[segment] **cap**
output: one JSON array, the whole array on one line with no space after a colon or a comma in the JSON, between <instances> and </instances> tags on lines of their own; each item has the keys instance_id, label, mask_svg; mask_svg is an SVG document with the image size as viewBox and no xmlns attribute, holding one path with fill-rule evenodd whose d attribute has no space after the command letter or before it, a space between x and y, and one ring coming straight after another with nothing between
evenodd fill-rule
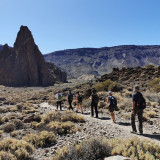
<instances>
[{"instance_id":1,"label":"cap","mask_svg":"<svg viewBox=\"0 0 160 160\"><path fill-rule=\"evenodd\" d=\"M109 91L108 94L112 94L112 91Z\"/></svg>"}]
</instances>

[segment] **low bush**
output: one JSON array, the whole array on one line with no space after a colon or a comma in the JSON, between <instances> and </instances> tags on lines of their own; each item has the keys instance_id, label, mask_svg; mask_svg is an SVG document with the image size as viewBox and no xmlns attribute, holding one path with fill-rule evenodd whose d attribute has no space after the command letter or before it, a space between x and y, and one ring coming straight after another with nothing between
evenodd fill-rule
<instances>
[{"instance_id":1,"label":"low bush","mask_svg":"<svg viewBox=\"0 0 160 160\"><path fill-rule=\"evenodd\" d=\"M51 122L52 121L67 122L65 121L77 122L81 122L79 123L85 122L85 120L83 116L78 115L71 111L67 111L63 112L64 113L58 111L58 112L53 111L49 113L42 117L42 122L47 123Z\"/></svg>"},{"instance_id":2,"label":"low bush","mask_svg":"<svg viewBox=\"0 0 160 160\"><path fill-rule=\"evenodd\" d=\"M16 128L16 127L14 123L13 122L9 122L5 124L5 126L4 124L2 128L4 132L10 133L11 132L17 129Z\"/></svg>"},{"instance_id":3,"label":"low bush","mask_svg":"<svg viewBox=\"0 0 160 160\"><path fill-rule=\"evenodd\" d=\"M116 92L121 90L122 89L119 83L111 81L112 80L106 80L106 81L98 83L93 87L98 91L106 91L111 90Z\"/></svg>"},{"instance_id":4,"label":"low bush","mask_svg":"<svg viewBox=\"0 0 160 160\"><path fill-rule=\"evenodd\" d=\"M147 112L148 117L152 118L156 117L157 113L154 111L152 110Z\"/></svg>"},{"instance_id":5,"label":"low bush","mask_svg":"<svg viewBox=\"0 0 160 160\"><path fill-rule=\"evenodd\" d=\"M91 138L91 139L83 141L80 144L67 147L63 147L61 150L57 151L56 156L55 155L54 160L76 160L74 159L79 160L85 159L88 160L102 160L106 157L110 156L111 154L111 148L103 139L97 138Z\"/></svg>"},{"instance_id":6,"label":"low bush","mask_svg":"<svg viewBox=\"0 0 160 160\"><path fill-rule=\"evenodd\" d=\"M140 140L139 138L135 137L127 139L115 139L109 140L109 144L111 145L113 149L112 150L112 155L121 155L125 157L129 157L133 159L134 160L152 160L160 159L160 146L150 141L146 140Z\"/></svg>"},{"instance_id":7,"label":"low bush","mask_svg":"<svg viewBox=\"0 0 160 160\"><path fill-rule=\"evenodd\" d=\"M23 160L21 159L26 160L31 159L30 155L33 153L34 149L34 147L32 145L25 141L21 140L19 140L11 138L7 138L1 141L0 142L0 149L1 153L0 155L1 157L5 156L5 153L7 153L10 158L13 154L13 158L16 160ZM7 160L6 158L5 160Z\"/></svg>"},{"instance_id":8,"label":"low bush","mask_svg":"<svg viewBox=\"0 0 160 160\"><path fill-rule=\"evenodd\" d=\"M44 147L55 144L56 142L56 138L54 133L53 132L43 131L38 134L29 134L25 135L22 139L28 142L37 147Z\"/></svg>"},{"instance_id":9,"label":"low bush","mask_svg":"<svg viewBox=\"0 0 160 160\"><path fill-rule=\"evenodd\" d=\"M50 131L56 132L56 133L61 135L66 134L70 133L69 134L76 132L74 131L76 131L76 127L75 127L74 123L67 121L69 122L60 122L52 121L54 122L50 122L47 126L47 129Z\"/></svg>"},{"instance_id":10,"label":"low bush","mask_svg":"<svg viewBox=\"0 0 160 160\"><path fill-rule=\"evenodd\" d=\"M160 92L160 78L156 78L151 81L150 82L148 85L149 88L152 89L154 90L152 91L158 92L156 93Z\"/></svg>"},{"instance_id":11,"label":"low bush","mask_svg":"<svg viewBox=\"0 0 160 160\"><path fill-rule=\"evenodd\" d=\"M0 160L17 160L17 158L12 154L7 152L1 151L0 152Z\"/></svg>"}]
</instances>

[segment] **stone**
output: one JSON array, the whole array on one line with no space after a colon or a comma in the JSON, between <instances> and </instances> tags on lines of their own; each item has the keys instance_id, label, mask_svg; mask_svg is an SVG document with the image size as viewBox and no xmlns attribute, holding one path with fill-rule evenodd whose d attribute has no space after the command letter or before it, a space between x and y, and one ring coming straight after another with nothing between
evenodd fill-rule
<instances>
[{"instance_id":1,"label":"stone","mask_svg":"<svg viewBox=\"0 0 160 160\"><path fill-rule=\"evenodd\" d=\"M105 160L133 160L131 159L126 157L120 156L112 156L104 159Z\"/></svg>"},{"instance_id":2,"label":"stone","mask_svg":"<svg viewBox=\"0 0 160 160\"><path fill-rule=\"evenodd\" d=\"M9 47L7 44L3 46L3 48L0 52L0 85L13 86L49 86L54 84L55 80L55 79L49 71L46 64L45 60L34 41L31 31L29 30L27 26L21 26L19 31L13 48Z\"/></svg>"}]
</instances>

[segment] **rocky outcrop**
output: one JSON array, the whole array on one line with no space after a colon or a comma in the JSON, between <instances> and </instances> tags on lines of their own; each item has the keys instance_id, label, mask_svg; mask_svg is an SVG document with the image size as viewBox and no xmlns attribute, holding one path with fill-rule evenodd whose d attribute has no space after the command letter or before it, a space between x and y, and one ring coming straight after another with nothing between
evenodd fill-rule
<instances>
[{"instance_id":1,"label":"rocky outcrop","mask_svg":"<svg viewBox=\"0 0 160 160\"><path fill-rule=\"evenodd\" d=\"M145 66L149 64L159 65L160 63L160 47L159 45L151 46L143 46L129 45L125 45L123 46L108 47L100 48L88 48L72 49L60 51L57 51L49 54L45 54L44 56L46 61L49 62L53 63L57 66L65 70L69 78L77 78L86 74L88 75L91 74L97 76L101 76L112 71L113 68L118 68L120 69L124 67L134 67L141 66L141 67Z\"/></svg>"},{"instance_id":2,"label":"rocky outcrop","mask_svg":"<svg viewBox=\"0 0 160 160\"><path fill-rule=\"evenodd\" d=\"M48 68L50 72L55 79L56 81L63 82L67 82L67 76L66 72L62 71L62 70L52 63L46 62Z\"/></svg>"},{"instance_id":3,"label":"rocky outcrop","mask_svg":"<svg viewBox=\"0 0 160 160\"><path fill-rule=\"evenodd\" d=\"M156 67L148 65L148 66L141 68L142 67L130 68L125 68L119 69L117 68L113 68L113 71L111 73L103 75L102 77L97 80L102 82L109 79L113 81L119 82L121 84L126 87L128 86L133 87L133 85L137 84L140 85L143 90L147 89L148 83L155 78L159 78L160 76L160 66L158 67Z\"/></svg>"},{"instance_id":4,"label":"rocky outcrop","mask_svg":"<svg viewBox=\"0 0 160 160\"><path fill-rule=\"evenodd\" d=\"M0 52L0 83L1 85L14 86L44 86L53 85L55 81L54 77L51 75L49 71L42 55L34 41L33 37L29 29L25 26L21 26L20 31L19 31L13 48L8 47L8 45L4 45L2 50Z\"/></svg>"},{"instance_id":5,"label":"rocky outcrop","mask_svg":"<svg viewBox=\"0 0 160 160\"><path fill-rule=\"evenodd\" d=\"M2 50L3 46L4 45L0 45L0 52Z\"/></svg>"}]
</instances>

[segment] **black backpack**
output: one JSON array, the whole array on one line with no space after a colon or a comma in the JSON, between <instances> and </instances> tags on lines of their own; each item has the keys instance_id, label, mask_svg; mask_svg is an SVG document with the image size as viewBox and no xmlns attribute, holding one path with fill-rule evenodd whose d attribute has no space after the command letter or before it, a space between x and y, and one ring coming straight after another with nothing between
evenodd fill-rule
<instances>
[{"instance_id":1,"label":"black backpack","mask_svg":"<svg viewBox=\"0 0 160 160\"><path fill-rule=\"evenodd\" d=\"M82 95L79 95L78 98L78 102L81 103L82 101Z\"/></svg>"},{"instance_id":2,"label":"black backpack","mask_svg":"<svg viewBox=\"0 0 160 160\"><path fill-rule=\"evenodd\" d=\"M109 106L113 107L117 107L117 99L113 96L109 96L110 105Z\"/></svg>"},{"instance_id":3,"label":"black backpack","mask_svg":"<svg viewBox=\"0 0 160 160\"><path fill-rule=\"evenodd\" d=\"M92 94L93 101L94 103L98 103L99 101L99 96L96 94Z\"/></svg>"},{"instance_id":4,"label":"black backpack","mask_svg":"<svg viewBox=\"0 0 160 160\"><path fill-rule=\"evenodd\" d=\"M144 109L146 108L146 102L143 96L140 92L137 93L138 95L137 103L136 104L137 108Z\"/></svg>"}]
</instances>

